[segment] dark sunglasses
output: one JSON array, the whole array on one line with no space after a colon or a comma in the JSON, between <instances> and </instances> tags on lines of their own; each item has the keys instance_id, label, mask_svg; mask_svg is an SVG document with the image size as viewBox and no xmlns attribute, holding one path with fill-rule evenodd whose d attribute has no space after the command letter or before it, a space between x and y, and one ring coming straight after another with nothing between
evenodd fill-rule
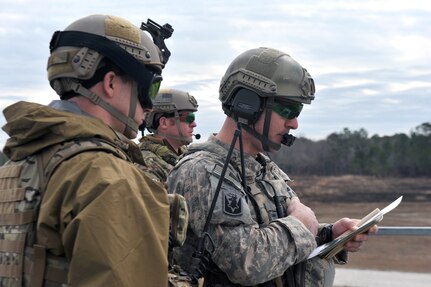
<instances>
[{"instance_id":1,"label":"dark sunglasses","mask_svg":"<svg viewBox=\"0 0 431 287\"><path fill-rule=\"evenodd\" d=\"M186 122L184 123L190 124L194 122L195 120L195 114L191 112L184 112L180 113L180 115L179 120L182 122Z\"/></svg>"},{"instance_id":2,"label":"dark sunglasses","mask_svg":"<svg viewBox=\"0 0 431 287\"><path fill-rule=\"evenodd\" d=\"M273 110L274 111L279 115L285 119L290 120L298 117L302 110L303 106L303 104L297 103L299 104L287 103L282 103L284 104L279 103L275 103Z\"/></svg>"}]
</instances>

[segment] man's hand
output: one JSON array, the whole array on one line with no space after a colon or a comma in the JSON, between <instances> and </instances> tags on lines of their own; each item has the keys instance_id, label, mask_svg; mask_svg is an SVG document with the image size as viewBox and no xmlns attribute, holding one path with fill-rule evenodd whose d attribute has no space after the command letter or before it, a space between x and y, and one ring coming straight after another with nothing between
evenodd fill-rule
<instances>
[{"instance_id":1,"label":"man's hand","mask_svg":"<svg viewBox=\"0 0 431 287\"><path fill-rule=\"evenodd\" d=\"M293 216L303 223L310 231L315 237L317 234L319 225L316 217L314 213L310 208L305 205L301 203L298 197L294 197L289 203L288 208L288 215Z\"/></svg>"},{"instance_id":2,"label":"man's hand","mask_svg":"<svg viewBox=\"0 0 431 287\"><path fill-rule=\"evenodd\" d=\"M351 252L356 252L360 250L368 239L368 235L376 233L378 230L378 225L374 225L365 232L357 235L347 242L346 242L344 246L344 250ZM349 230L353 231L357 229L357 224L361 221L358 219L343 218L334 223L332 230L333 240L345 232Z\"/></svg>"}]
</instances>

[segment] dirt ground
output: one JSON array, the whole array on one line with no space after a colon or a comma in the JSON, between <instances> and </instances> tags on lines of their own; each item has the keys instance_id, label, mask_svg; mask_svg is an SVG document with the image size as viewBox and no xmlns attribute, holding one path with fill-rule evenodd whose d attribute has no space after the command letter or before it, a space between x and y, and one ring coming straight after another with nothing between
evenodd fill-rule
<instances>
[{"instance_id":1,"label":"dirt ground","mask_svg":"<svg viewBox=\"0 0 431 287\"><path fill-rule=\"evenodd\" d=\"M299 177L293 176L294 182L290 185L298 194L303 202L313 209L320 222L333 222L342 217L361 218L376 208L383 208L403 194L403 200L397 208L385 215L379 226L412 226L431 227L431 178L380 178L350 175L337 177ZM351 253L348 265L338 267L346 268L431 273L431 235L425 236L410 236L394 235L388 236L376 235L370 237L364 248L359 253Z\"/></svg>"}]
</instances>

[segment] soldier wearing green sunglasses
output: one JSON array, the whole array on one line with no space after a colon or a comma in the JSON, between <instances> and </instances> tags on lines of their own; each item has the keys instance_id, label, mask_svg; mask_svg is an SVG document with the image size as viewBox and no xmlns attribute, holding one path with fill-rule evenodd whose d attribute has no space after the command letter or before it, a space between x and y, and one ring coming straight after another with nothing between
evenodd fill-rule
<instances>
[{"instance_id":1,"label":"soldier wearing green sunglasses","mask_svg":"<svg viewBox=\"0 0 431 287\"><path fill-rule=\"evenodd\" d=\"M189 272L196 281L204 277L204 286L332 286L334 277L334 263L345 263L347 251L358 251L368 235L359 235L344 246L344 250L332 258L306 258L317 245L327 243L355 225L357 221L350 219L341 219L332 224L319 223L313 211L303 204L289 185L291 180L264 152L278 150L282 144L290 146L293 137L288 135L290 131L298 128L298 117L304 104L310 104L315 96L314 82L309 72L285 52L269 48L259 48L245 51L232 61L220 83L219 95L226 118L218 133L209 137L206 142L190 145L187 152L170 173L166 182L170 193L183 195L186 199L190 212L187 238L183 246L177 249L172 262Z\"/></svg>"},{"instance_id":2,"label":"soldier wearing green sunglasses","mask_svg":"<svg viewBox=\"0 0 431 287\"><path fill-rule=\"evenodd\" d=\"M85 16L69 24L64 30L54 32L50 43L47 70L49 83L60 98L47 105L21 101L4 108L6 123L3 128L9 135L4 151L9 160L0 170L0 208L8 219L0 221L0 232L2 251L0 255L0 286L143 286L166 286L168 275L167 247L168 243L170 209L166 190L148 178L136 165L145 165L134 139L147 111L152 107L151 97L156 95L169 54L160 29L171 25L166 24L162 27L152 24L157 29L150 35L127 20L117 16L96 14Z\"/></svg>"},{"instance_id":3,"label":"soldier wearing green sunglasses","mask_svg":"<svg viewBox=\"0 0 431 287\"><path fill-rule=\"evenodd\" d=\"M151 112L146 115L145 122L146 128L152 133L142 137L139 144L140 149L147 164L146 170L152 174L158 181L164 182L169 172L175 164L179 156L186 150L186 146L193 141L193 133L196 126L195 119L195 115L198 105L196 99L188 93L174 89L162 89L158 94L153 101L153 108Z\"/></svg>"}]
</instances>

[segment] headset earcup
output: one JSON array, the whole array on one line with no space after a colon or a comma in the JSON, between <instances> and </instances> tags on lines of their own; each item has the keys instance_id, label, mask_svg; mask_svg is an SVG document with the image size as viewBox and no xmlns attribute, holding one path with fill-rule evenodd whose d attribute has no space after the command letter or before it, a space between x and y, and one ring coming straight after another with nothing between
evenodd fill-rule
<instances>
[{"instance_id":1,"label":"headset earcup","mask_svg":"<svg viewBox=\"0 0 431 287\"><path fill-rule=\"evenodd\" d=\"M245 123L250 125L255 123L258 119L262 111L261 107L262 105L262 98L256 93L250 90L244 88L240 88L235 94L233 98L231 108L230 106L230 111L235 120L247 121Z\"/></svg>"}]
</instances>

